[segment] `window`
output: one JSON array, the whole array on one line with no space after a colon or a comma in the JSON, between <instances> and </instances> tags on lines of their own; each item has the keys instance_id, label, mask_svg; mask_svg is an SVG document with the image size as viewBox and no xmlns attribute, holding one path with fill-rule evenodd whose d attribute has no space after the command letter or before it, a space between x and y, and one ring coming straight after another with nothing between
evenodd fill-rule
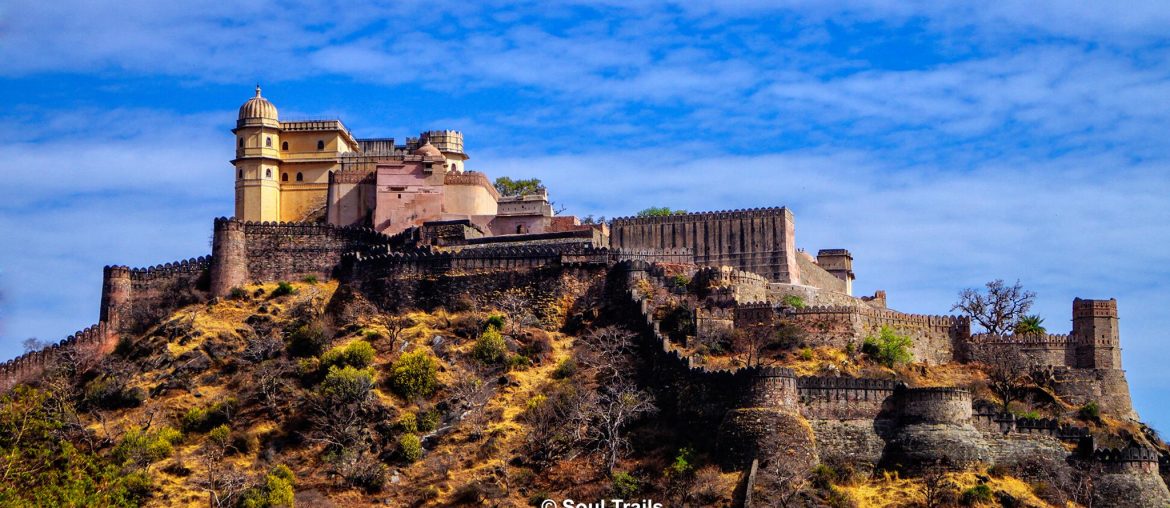
<instances>
[{"instance_id":1,"label":"window","mask_svg":"<svg viewBox=\"0 0 1170 508\"><path fill-rule=\"evenodd\" d=\"M238 178L241 179L243 178L243 172L242 170L238 170Z\"/></svg>"},{"instance_id":2,"label":"window","mask_svg":"<svg viewBox=\"0 0 1170 508\"><path fill-rule=\"evenodd\" d=\"M282 142L282 149L283 151L287 151L289 148L288 142L286 141L284 142Z\"/></svg>"},{"instance_id":3,"label":"window","mask_svg":"<svg viewBox=\"0 0 1170 508\"><path fill-rule=\"evenodd\" d=\"M282 173L281 180L282 181L287 182L288 180L288 174L286 173Z\"/></svg>"},{"instance_id":4,"label":"window","mask_svg":"<svg viewBox=\"0 0 1170 508\"><path fill-rule=\"evenodd\" d=\"M296 181L299 181L297 182L303 181L303 173L299 172L298 172L296 176Z\"/></svg>"},{"instance_id":5,"label":"window","mask_svg":"<svg viewBox=\"0 0 1170 508\"><path fill-rule=\"evenodd\" d=\"M244 140L241 136L239 139L238 137L238 147L242 147L241 148L244 146Z\"/></svg>"},{"instance_id":6,"label":"window","mask_svg":"<svg viewBox=\"0 0 1170 508\"><path fill-rule=\"evenodd\" d=\"M272 146L272 138L270 137L266 137L266 139L265 146L271 148Z\"/></svg>"},{"instance_id":7,"label":"window","mask_svg":"<svg viewBox=\"0 0 1170 508\"><path fill-rule=\"evenodd\" d=\"M317 144L317 149L320 150L324 150L325 146L325 144L323 140L319 140Z\"/></svg>"},{"instance_id":8,"label":"window","mask_svg":"<svg viewBox=\"0 0 1170 508\"><path fill-rule=\"evenodd\" d=\"M266 169L265 173L265 177L267 178L271 178L272 176L272 170L270 169Z\"/></svg>"},{"instance_id":9,"label":"window","mask_svg":"<svg viewBox=\"0 0 1170 508\"><path fill-rule=\"evenodd\" d=\"M523 226L521 225L517 225L516 228L516 233L519 234L523 233Z\"/></svg>"}]
</instances>

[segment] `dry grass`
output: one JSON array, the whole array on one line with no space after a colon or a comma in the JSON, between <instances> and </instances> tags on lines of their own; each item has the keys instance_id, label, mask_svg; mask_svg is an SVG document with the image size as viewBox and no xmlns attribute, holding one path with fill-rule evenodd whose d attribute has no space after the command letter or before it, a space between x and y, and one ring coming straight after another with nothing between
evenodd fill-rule
<instances>
[{"instance_id":1,"label":"dry grass","mask_svg":"<svg viewBox=\"0 0 1170 508\"><path fill-rule=\"evenodd\" d=\"M921 505L925 500L922 481L917 478L903 478L896 474L887 472L881 476L859 484L848 486L838 486L837 488L851 498L861 508L898 508L910 505ZM981 476L994 493L1005 493L1019 501L1021 507L1047 508L1052 506L1037 497L1027 483L1019 479L1011 477L991 477L982 472L949 473L946 478L955 486L958 494L979 484ZM993 502L985 506L998 506L998 502Z\"/></svg>"}]
</instances>

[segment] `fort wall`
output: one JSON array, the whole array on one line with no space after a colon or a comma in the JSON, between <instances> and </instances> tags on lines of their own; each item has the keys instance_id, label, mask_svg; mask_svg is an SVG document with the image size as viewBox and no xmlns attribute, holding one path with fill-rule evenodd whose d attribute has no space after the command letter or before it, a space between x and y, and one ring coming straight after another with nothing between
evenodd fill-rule
<instances>
[{"instance_id":1,"label":"fort wall","mask_svg":"<svg viewBox=\"0 0 1170 508\"><path fill-rule=\"evenodd\" d=\"M40 350L29 352L0 364L0 394L19 383L29 381L39 376L47 369L59 363L65 354L82 355L88 352L97 355L105 354L113 350L117 338L115 333L106 323L102 322L72 334L59 342Z\"/></svg>"},{"instance_id":2,"label":"fort wall","mask_svg":"<svg viewBox=\"0 0 1170 508\"><path fill-rule=\"evenodd\" d=\"M649 249L691 249L696 264L712 266L728 266L762 275L772 281L796 283L800 282L800 272L796 261L793 216L786 208L764 208L758 209L696 213L654 217L630 217L614 219L611 224L611 247Z\"/></svg>"},{"instance_id":3,"label":"fort wall","mask_svg":"<svg viewBox=\"0 0 1170 508\"><path fill-rule=\"evenodd\" d=\"M123 266L108 266L104 268L100 314L102 322L113 324L114 330L131 333L138 333L180 307L206 300L210 287L209 269L212 259L206 256L145 268L131 268Z\"/></svg>"},{"instance_id":4,"label":"fort wall","mask_svg":"<svg viewBox=\"0 0 1170 508\"><path fill-rule=\"evenodd\" d=\"M848 295L849 289L845 281L835 276L827 271L817 264L812 257L805 252L802 251L797 253L796 259L799 267L800 275L800 282L805 285L811 286L821 289Z\"/></svg>"}]
</instances>

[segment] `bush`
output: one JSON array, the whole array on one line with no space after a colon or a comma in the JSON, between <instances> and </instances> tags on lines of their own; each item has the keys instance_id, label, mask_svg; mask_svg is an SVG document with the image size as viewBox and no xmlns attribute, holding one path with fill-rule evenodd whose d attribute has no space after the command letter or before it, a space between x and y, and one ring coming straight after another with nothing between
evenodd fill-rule
<instances>
[{"instance_id":1,"label":"bush","mask_svg":"<svg viewBox=\"0 0 1170 508\"><path fill-rule=\"evenodd\" d=\"M333 403L340 404L365 400L370 394L374 387L374 372L370 369L359 369L349 366L339 368L335 366L330 368L324 379L318 388L318 393Z\"/></svg>"},{"instance_id":2,"label":"bush","mask_svg":"<svg viewBox=\"0 0 1170 508\"><path fill-rule=\"evenodd\" d=\"M266 476L263 485L252 488L245 492L240 500L239 507L246 508L293 507L295 502L295 477L293 473L287 466L277 465Z\"/></svg>"},{"instance_id":3,"label":"bush","mask_svg":"<svg viewBox=\"0 0 1170 508\"><path fill-rule=\"evenodd\" d=\"M694 463L693 450L690 448L681 448L671 465L666 468L664 475L669 478L677 478L690 475L694 470Z\"/></svg>"},{"instance_id":4,"label":"bush","mask_svg":"<svg viewBox=\"0 0 1170 508\"><path fill-rule=\"evenodd\" d=\"M305 277L301 280L305 283L310 284L317 284L318 282L318 278L314 275L310 275Z\"/></svg>"},{"instance_id":5,"label":"bush","mask_svg":"<svg viewBox=\"0 0 1170 508\"><path fill-rule=\"evenodd\" d=\"M398 440L399 450L399 454L405 461L413 463L421 459L423 452L420 439L416 434L408 433L400 436Z\"/></svg>"},{"instance_id":6,"label":"bush","mask_svg":"<svg viewBox=\"0 0 1170 508\"><path fill-rule=\"evenodd\" d=\"M396 393L405 398L427 397L434 393L438 387L437 372L437 360L424 349L418 349L403 355L392 366L390 378L390 386Z\"/></svg>"},{"instance_id":7,"label":"bush","mask_svg":"<svg viewBox=\"0 0 1170 508\"><path fill-rule=\"evenodd\" d=\"M289 283L284 281L278 283L278 287L272 291L271 296L273 298L289 295L295 293L296 289Z\"/></svg>"},{"instance_id":8,"label":"bush","mask_svg":"<svg viewBox=\"0 0 1170 508\"><path fill-rule=\"evenodd\" d=\"M632 499L637 494L641 487L640 482L636 477L626 472L619 471L614 473L612 477L612 486L614 495L623 499Z\"/></svg>"},{"instance_id":9,"label":"bush","mask_svg":"<svg viewBox=\"0 0 1170 508\"><path fill-rule=\"evenodd\" d=\"M1097 402L1091 401L1081 407L1078 411L1078 417L1083 420L1090 421L1100 421L1100 408Z\"/></svg>"},{"instance_id":10,"label":"bush","mask_svg":"<svg viewBox=\"0 0 1170 508\"><path fill-rule=\"evenodd\" d=\"M681 274L677 274L671 278L672 284L677 287L685 287L689 285L691 281L686 275Z\"/></svg>"},{"instance_id":11,"label":"bush","mask_svg":"<svg viewBox=\"0 0 1170 508\"><path fill-rule=\"evenodd\" d=\"M982 483L974 486L964 491L961 496L961 502L965 505L974 505L984 503L989 503L994 500L994 496L990 487Z\"/></svg>"},{"instance_id":12,"label":"bush","mask_svg":"<svg viewBox=\"0 0 1170 508\"><path fill-rule=\"evenodd\" d=\"M787 295L782 298L782 305L788 307L798 309L802 309L807 306L805 301L802 297L795 295Z\"/></svg>"},{"instance_id":13,"label":"bush","mask_svg":"<svg viewBox=\"0 0 1170 508\"><path fill-rule=\"evenodd\" d=\"M578 365L575 359L570 357L565 359L558 363L558 364L552 373L553 378L558 379L565 379L570 378L578 371Z\"/></svg>"},{"instance_id":14,"label":"bush","mask_svg":"<svg viewBox=\"0 0 1170 508\"><path fill-rule=\"evenodd\" d=\"M409 412L405 412L398 418L397 425L400 430L405 433L418 433L418 422L415 413Z\"/></svg>"},{"instance_id":15,"label":"bush","mask_svg":"<svg viewBox=\"0 0 1170 508\"><path fill-rule=\"evenodd\" d=\"M871 336L866 337L861 350L874 361L891 368L897 365L907 363L913 360L913 356L910 350L912 342L908 336L899 334L891 327L882 325L878 337Z\"/></svg>"},{"instance_id":16,"label":"bush","mask_svg":"<svg viewBox=\"0 0 1170 508\"><path fill-rule=\"evenodd\" d=\"M147 396L145 391L140 388L127 388L124 380L114 376L101 375L87 383L84 389L83 400L85 404L109 410L138 407L144 402Z\"/></svg>"},{"instance_id":17,"label":"bush","mask_svg":"<svg viewBox=\"0 0 1170 508\"><path fill-rule=\"evenodd\" d=\"M485 331L489 329L494 328L498 331L503 329L505 322L506 318L502 315L493 313L486 318L484 325L484 329Z\"/></svg>"},{"instance_id":18,"label":"bush","mask_svg":"<svg viewBox=\"0 0 1170 508\"><path fill-rule=\"evenodd\" d=\"M188 410L180 419L181 428L185 432L206 432L215 427L229 423L238 406L238 401L232 397L203 408L196 407Z\"/></svg>"},{"instance_id":19,"label":"bush","mask_svg":"<svg viewBox=\"0 0 1170 508\"><path fill-rule=\"evenodd\" d=\"M799 351L798 356L800 360L805 361L811 361L814 357L814 353L812 349L808 347L804 347Z\"/></svg>"},{"instance_id":20,"label":"bush","mask_svg":"<svg viewBox=\"0 0 1170 508\"><path fill-rule=\"evenodd\" d=\"M496 363L502 360L507 351L507 348L503 338L498 329L489 326L480 336L473 347L472 352L472 356L476 359L486 364Z\"/></svg>"},{"instance_id":21,"label":"bush","mask_svg":"<svg viewBox=\"0 0 1170 508\"><path fill-rule=\"evenodd\" d=\"M342 367L349 366L360 369L367 367L373 362L375 355L375 349L367 342L360 340L351 343L343 347L337 347L328 351L321 357L320 368L328 370L331 367Z\"/></svg>"},{"instance_id":22,"label":"bush","mask_svg":"<svg viewBox=\"0 0 1170 508\"><path fill-rule=\"evenodd\" d=\"M233 287L229 293L229 298L235 300L242 300L248 298L248 292L242 288L238 287Z\"/></svg>"},{"instance_id":23,"label":"bush","mask_svg":"<svg viewBox=\"0 0 1170 508\"><path fill-rule=\"evenodd\" d=\"M816 488L822 490L829 490L833 484L837 482L839 478L837 472L833 467L826 464L819 464L813 468L810 477L810 483Z\"/></svg>"},{"instance_id":24,"label":"bush","mask_svg":"<svg viewBox=\"0 0 1170 508\"><path fill-rule=\"evenodd\" d=\"M318 323L307 323L297 327L288 335L288 351L291 356L296 357L306 357L319 355L323 351L329 340L323 326Z\"/></svg>"},{"instance_id":25,"label":"bush","mask_svg":"<svg viewBox=\"0 0 1170 508\"><path fill-rule=\"evenodd\" d=\"M532 362L527 356L516 354L507 356L506 366L508 370L525 370L532 366Z\"/></svg>"},{"instance_id":26,"label":"bush","mask_svg":"<svg viewBox=\"0 0 1170 508\"><path fill-rule=\"evenodd\" d=\"M146 432L137 427L132 427L122 438L122 439L111 453L115 461L125 466L140 468L168 457L173 453L173 445L181 440L182 434L178 431L169 427L163 427L155 432Z\"/></svg>"},{"instance_id":27,"label":"bush","mask_svg":"<svg viewBox=\"0 0 1170 508\"><path fill-rule=\"evenodd\" d=\"M441 415L439 411L433 408L422 412L417 415L417 427L420 432L429 432L436 429L440 423L441 419Z\"/></svg>"}]
</instances>

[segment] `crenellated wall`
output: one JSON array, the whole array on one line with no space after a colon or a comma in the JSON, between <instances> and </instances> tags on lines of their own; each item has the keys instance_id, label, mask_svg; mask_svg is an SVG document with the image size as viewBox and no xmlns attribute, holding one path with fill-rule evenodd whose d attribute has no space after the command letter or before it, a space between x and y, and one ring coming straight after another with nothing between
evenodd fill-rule
<instances>
[{"instance_id":1,"label":"crenellated wall","mask_svg":"<svg viewBox=\"0 0 1170 508\"><path fill-rule=\"evenodd\" d=\"M105 323L103 322L74 333L57 343L40 350L29 352L0 364L0 394L19 383L31 380L43 373L45 369L60 360L60 355L71 349L74 354L80 349L88 350L98 355L107 353L113 349L117 339L116 333Z\"/></svg>"},{"instance_id":2,"label":"crenellated wall","mask_svg":"<svg viewBox=\"0 0 1170 508\"><path fill-rule=\"evenodd\" d=\"M300 279L306 277L331 278L343 255L348 252L363 252L390 245L393 239L369 228L341 227L318 223L248 222L219 217L214 223L213 252L211 271L211 288L214 296L225 296L232 288L250 283Z\"/></svg>"},{"instance_id":3,"label":"crenellated wall","mask_svg":"<svg viewBox=\"0 0 1170 508\"><path fill-rule=\"evenodd\" d=\"M108 266L104 268L100 314L101 321L115 324L114 330L136 333L180 307L205 300L209 290L209 270L212 259L205 256L146 268L131 268L124 266Z\"/></svg>"},{"instance_id":4,"label":"crenellated wall","mask_svg":"<svg viewBox=\"0 0 1170 508\"><path fill-rule=\"evenodd\" d=\"M785 208L763 208L755 209L684 214L654 217L628 217L614 219L611 223L611 247L650 249L684 248L692 250L695 264L713 266L728 266L762 275L772 281L795 283L801 282L795 251L793 214Z\"/></svg>"}]
</instances>

